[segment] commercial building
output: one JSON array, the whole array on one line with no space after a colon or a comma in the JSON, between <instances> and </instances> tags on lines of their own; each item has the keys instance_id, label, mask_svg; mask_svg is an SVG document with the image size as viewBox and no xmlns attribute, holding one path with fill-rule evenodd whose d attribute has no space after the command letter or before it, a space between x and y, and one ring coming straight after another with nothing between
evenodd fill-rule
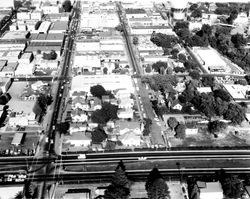
<instances>
[{"instance_id":1,"label":"commercial building","mask_svg":"<svg viewBox=\"0 0 250 199\"><path fill-rule=\"evenodd\" d=\"M11 84L11 78L4 77L0 77L0 92L3 93L7 92Z\"/></svg>"},{"instance_id":2,"label":"commercial building","mask_svg":"<svg viewBox=\"0 0 250 199\"><path fill-rule=\"evenodd\" d=\"M72 84L70 93L72 96L72 93L82 91L88 92L90 91L90 87L96 85L100 84L101 85L107 90L123 89L128 90L132 93L134 93L134 88L133 86L131 77L127 75L98 75L92 76L80 75L72 78Z\"/></svg>"},{"instance_id":3,"label":"commercial building","mask_svg":"<svg viewBox=\"0 0 250 199\"><path fill-rule=\"evenodd\" d=\"M0 51L0 60L8 60L10 62L17 62L21 56L21 51L19 50L15 50L17 51Z\"/></svg>"},{"instance_id":4,"label":"commercial building","mask_svg":"<svg viewBox=\"0 0 250 199\"><path fill-rule=\"evenodd\" d=\"M14 77L15 75L15 71L18 65L18 62L8 62L7 65L3 66L0 71L0 77Z\"/></svg>"},{"instance_id":5,"label":"commercial building","mask_svg":"<svg viewBox=\"0 0 250 199\"><path fill-rule=\"evenodd\" d=\"M128 19L133 18L142 18L147 17L147 14L145 10L140 8L136 9L129 8L125 10L126 14L126 16Z\"/></svg>"},{"instance_id":6,"label":"commercial building","mask_svg":"<svg viewBox=\"0 0 250 199\"><path fill-rule=\"evenodd\" d=\"M29 38L30 34L30 32L28 31L7 31L1 38L2 41L6 40L10 41L17 40L25 40L25 41Z\"/></svg>"},{"instance_id":7,"label":"commercial building","mask_svg":"<svg viewBox=\"0 0 250 199\"><path fill-rule=\"evenodd\" d=\"M69 17L70 13L69 13L63 12L65 13L51 13L46 15L46 20L48 20L52 22L61 21L61 22L64 21L68 21L69 19Z\"/></svg>"},{"instance_id":8,"label":"commercial building","mask_svg":"<svg viewBox=\"0 0 250 199\"><path fill-rule=\"evenodd\" d=\"M52 23L48 21L43 21L36 32L41 33L48 33L50 27Z\"/></svg>"},{"instance_id":9,"label":"commercial building","mask_svg":"<svg viewBox=\"0 0 250 199\"><path fill-rule=\"evenodd\" d=\"M30 64L34 58L34 56L32 52L26 52L24 53L23 53L21 57L18 61L20 64Z\"/></svg>"},{"instance_id":10,"label":"commercial building","mask_svg":"<svg viewBox=\"0 0 250 199\"><path fill-rule=\"evenodd\" d=\"M242 86L244 85L234 84L223 84L223 86L228 92L232 97L235 100L239 100L250 99L250 85L246 85Z\"/></svg>"},{"instance_id":11,"label":"commercial building","mask_svg":"<svg viewBox=\"0 0 250 199\"><path fill-rule=\"evenodd\" d=\"M230 67L227 64L222 58L222 56L214 49L210 47L193 47L192 50L193 54L197 60L201 65L206 72L209 73L230 73L231 71Z\"/></svg>"},{"instance_id":12,"label":"commercial building","mask_svg":"<svg viewBox=\"0 0 250 199\"><path fill-rule=\"evenodd\" d=\"M131 34L138 35L151 35L153 32L166 34L169 35L175 35L174 31L170 27L166 26L134 26L136 27L131 27Z\"/></svg>"},{"instance_id":13,"label":"commercial building","mask_svg":"<svg viewBox=\"0 0 250 199\"><path fill-rule=\"evenodd\" d=\"M61 34L66 32L68 28L68 21L57 21L53 22L50 28L49 34L50 33L60 33L58 34L62 33Z\"/></svg>"}]
</instances>

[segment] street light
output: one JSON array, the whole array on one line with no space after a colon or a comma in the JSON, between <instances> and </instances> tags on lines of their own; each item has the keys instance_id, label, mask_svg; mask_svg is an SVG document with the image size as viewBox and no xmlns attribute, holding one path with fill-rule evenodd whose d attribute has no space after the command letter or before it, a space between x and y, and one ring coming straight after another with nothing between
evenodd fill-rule
<instances>
[{"instance_id":1,"label":"street light","mask_svg":"<svg viewBox=\"0 0 250 199\"><path fill-rule=\"evenodd\" d=\"M178 161L176 164L178 170L180 181L181 184L182 180L180 169L180 163Z\"/></svg>"}]
</instances>

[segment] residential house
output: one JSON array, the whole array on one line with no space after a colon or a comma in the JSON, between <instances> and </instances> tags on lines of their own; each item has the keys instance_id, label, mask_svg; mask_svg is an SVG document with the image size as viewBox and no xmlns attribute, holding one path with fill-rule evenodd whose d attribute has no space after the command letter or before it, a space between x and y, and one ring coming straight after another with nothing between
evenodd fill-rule
<instances>
[{"instance_id":1,"label":"residential house","mask_svg":"<svg viewBox=\"0 0 250 199\"><path fill-rule=\"evenodd\" d=\"M91 140L92 142L91 138L85 135L85 132L75 132L73 133L72 134L72 135L66 137L67 140L66 143L70 143L70 144L75 146L77 147L81 146L83 147L87 147L91 145Z\"/></svg>"},{"instance_id":2,"label":"residential house","mask_svg":"<svg viewBox=\"0 0 250 199\"><path fill-rule=\"evenodd\" d=\"M141 142L141 136L137 135L132 131L127 132L125 133L120 136L119 135L119 140L121 141L123 145L131 147L134 146L140 146Z\"/></svg>"}]
</instances>

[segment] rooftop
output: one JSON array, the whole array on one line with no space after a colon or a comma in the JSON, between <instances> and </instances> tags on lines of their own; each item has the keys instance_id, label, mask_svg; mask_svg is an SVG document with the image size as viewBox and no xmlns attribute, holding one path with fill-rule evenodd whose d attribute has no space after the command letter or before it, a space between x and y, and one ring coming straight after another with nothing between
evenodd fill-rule
<instances>
[{"instance_id":1,"label":"rooftop","mask_svg":"<svg viewBox=\"0 0 250 199\"><path fill-rule=\"evenodd\" d=\"M126 14L141 14L145 13L146 15L146 11L143 9L133 9L130 8L125 10L126 12Z\"/></svg>"}]
</instances>

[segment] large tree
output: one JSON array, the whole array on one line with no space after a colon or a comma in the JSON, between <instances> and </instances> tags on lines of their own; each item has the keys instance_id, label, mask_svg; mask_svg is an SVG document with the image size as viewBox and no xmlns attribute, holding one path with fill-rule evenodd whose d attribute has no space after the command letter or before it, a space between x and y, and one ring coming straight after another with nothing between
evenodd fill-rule
<instances>
[{"instance_id":1,"label":"large tree","mask_svg":"<svg viewBox=\"0 0 250 199\"><path fill-rule=\"evenodd\" d=\"M176 118L174 117L169 117L167 121L168 126L173 130L178 124L178 122Z\"/></svg>"},{"instance_id":2,"label":"large tree","mask_svg":"<svg viewBox=\"0 0 250 199\"><path fill-rule=\"evenodd\" d=\"M101 85L94 85L96 86L92 86L90 89L90 91L92 95L101 99L104 94L105 96L106 92L105 88Z\"/></svg>"},{"instance_id":3,"label":"large tree","mask_svg":"<svg viewBox=\"0 0 250 199\"><path fill-rule=\"evenodd\" d=\"M129 191L130 184L125 171L125 167L122 161L120 161L117 167L113 176L112 177L111 182L111 186L110 184L105 192L104 197L106 199L126 199L128 198L130 194L130 189Z\"/></svg>"},{"instance_id":4,"label":"large tree","mask_svg":"<svg viewBox=\"0 0 250 199\"><path fill-rule=\"evenodd\" d=\"M239 49L237 48L240 48L246 44L246 40L243 36L242 34L236 34L231 36L231 40L235 47L235 48Z\"/></svg>"},{"instance_id":5,"label":"large tree","mask_svg":"<svg viewBox=\"0 0 250 199\"><path fill-rule=\"evenodd\" d=\"M103 129L104 128L98 127L97 128L96 127L92 133L92 142L96 144L100 144L101 143L105 140L107 139L107 135Z\"/></svg>"},{"instance_id":6,"label":"large tree","mask_svg":"<svg viewBox=\"0 0 250 199\"><path fill-rule=\"evenodd\" d=\"M160 74L164 74L165 69L168 67L168 63L166 62L159 61L157 62L152 64L152 68L154 71L159 73Z\"/></svg>"},{"instance_id":7,"label":"large tree","mask_svg":"<svg viewBox=\"0 0 250 199\"><path fill-rule=\"evenodd\" d=\"M169 193L169 189L165 181L160 173L157 168L155 168L150 172L145 185L146 190L148 195L148 199L170 199Z\"/></svg>"},{"instance_id":8,"label":"large tree","mask_svg":"<svg viewBox=\"0 0 250 199\"><path fill-rule=\"evenodd\" d=\"M71 2L70 0L65 0L63 4L64 11L67 12L71 12L72 7Z\"/></svg>"},{"instance_id":9,"label":"large tree","mask_svg":"<svg viewBox=\"0 0 250 199\"><path fill-rule=\"evenodd\" d=\"M106 115L108 119L109 120L113 120L118 118L117 116L118 106L105 102L104 102L102 106L102 110Z\"/></svg>"},{"instance_id":10,"label":"large tree","mask_svg":"<svg viewBox=\"0 0 250 199\"><path fill-rule=\"evenodd\" d=\"M226 129L227 125L226 123L218 120L214 120L216 121L212 121L208 123L208 129L210 133L215 134L213 133L218 133L224 129Z\"/></svg>"},{"instance_id":11,"label":"large tree","mask_svg":"<svg viewBox=\"0 0 250 199\"><path fill-rule=\"evenodd\" d=\"M213 91L214 97L218 97L222 99L222 100L227 102L231 101L232 98L231 97L229 93L223 89L217 89Z\"/></svg>"},{"instance_id":12,"label":"large tree","mask_svg":"<svg viewBox=\"0 0 250 199\"><path fill-rule=\"evenodd\" d=\"M175 128L176 135L174 136L177 138L184 139L186 136L185 132L186 128L187 127L183 124L178 124Z\"/></svg>"},{"instance_id":13,"label":"large tree","mask_svg":"<svg viewBox=\"0 0 250 199\"><path fill-rule=\"evenodd\" d=\"M224 114L224 119L229 120L234 124L241 124L243 120L244 122L245 116L245 111L243 107L242 107L238 104L234 103L230 103L227 110Z\"/></svg>"}]
</instances>

